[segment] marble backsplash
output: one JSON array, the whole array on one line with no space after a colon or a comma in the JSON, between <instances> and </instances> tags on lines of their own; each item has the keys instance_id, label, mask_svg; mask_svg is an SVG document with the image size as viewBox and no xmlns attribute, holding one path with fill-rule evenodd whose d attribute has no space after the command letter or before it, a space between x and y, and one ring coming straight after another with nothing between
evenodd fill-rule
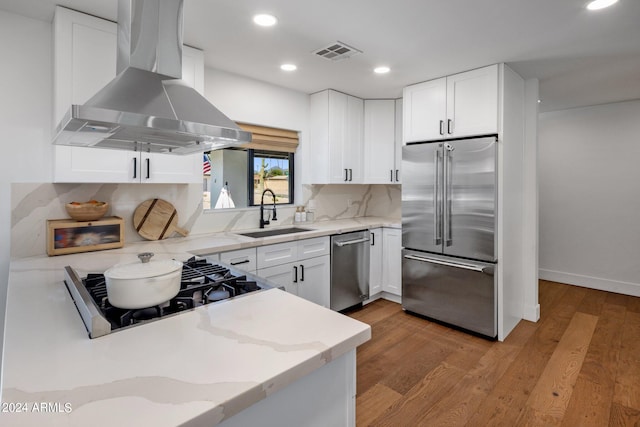
<instances>
[{"instance_id":1,"label":"marble backsplash","mask_svg":"<svg viewBox=\"0 0 640 427\"><path fill-rule=\"evenodd\" d=\"M110 209L107 215L125 218L125 243L143 240L133 228L131 218L135 209L142 201L152 198L161 198L173 203L178 212L178 225L194 234L258 228L259 208L202 211L202 187L197 184L88 184L14 183L11 187L11 258L18 258L46 254L46 219L68 218L63 204L73 201L84 201L92 199L110 202ZM368 216L380 216L400 219L400 203L401 193L399 185L354 185L303 185L301 203L309 207L309 201L315 201L315 221L321 221ZM278 206L278 225L292 225L295 206Z\"/></svg>"}]
</instances>

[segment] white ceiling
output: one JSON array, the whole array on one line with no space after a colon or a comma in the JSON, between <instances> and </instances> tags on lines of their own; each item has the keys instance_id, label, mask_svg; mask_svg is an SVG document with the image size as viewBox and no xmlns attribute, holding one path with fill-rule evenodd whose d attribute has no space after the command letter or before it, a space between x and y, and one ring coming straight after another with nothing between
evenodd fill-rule
<instances>
[{"instance_id":1,"label":"white ceiling","mask_svg":"<svg viewBox=\"0 0 640 427\"><path fill-rule=\"evenodd\" d=\"M640 0L621 0L611 8L596 12L585 10L585 0L265 0L185 0L184 43L204 50L208 66L309 93L331 88L365 98L391 98L401 96L402 86L498 62L506 62L524 77L540 79L541 110L546 111L640 98ZM0 8L38 19L51 21L55 3L111 20L116 20L117 0L0 0ZM364 53L339 62L332 62L315 56L310 53L336 40L349 44ZM278 16L279 24L271 28L256 27L251 21L252 14L266 11ZM393 70L387 75L375 75L371 69L379 64L389 65ZM295 73L286 73L278 69L282 62L293 62L299 66Z\"/></svg>"}]
</instances>

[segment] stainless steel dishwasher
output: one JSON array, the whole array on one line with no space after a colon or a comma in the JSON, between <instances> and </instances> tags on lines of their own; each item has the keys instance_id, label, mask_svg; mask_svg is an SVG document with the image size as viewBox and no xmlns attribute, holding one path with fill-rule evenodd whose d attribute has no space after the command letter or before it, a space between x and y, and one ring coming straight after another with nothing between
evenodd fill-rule
<instances>
[{"instance_id":1,"label":"stainless steel dishwasher","mask_svg":"<svg viewBox=\"0 0 640 427\"><path fill-rule=\"evenodd\" d=\"M331 236L331 276L330 299L330 309L340 311L360 303L369 298L369 284L370 234L367 230Z\"/></svg>"}]
</instances>

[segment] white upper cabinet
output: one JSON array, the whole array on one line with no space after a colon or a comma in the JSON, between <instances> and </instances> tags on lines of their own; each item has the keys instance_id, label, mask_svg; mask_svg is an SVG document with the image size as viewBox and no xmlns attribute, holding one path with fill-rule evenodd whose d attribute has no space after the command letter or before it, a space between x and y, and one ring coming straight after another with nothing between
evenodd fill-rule
<instances>
[{"instance_id":1,"label":"white upper cabinet","mask_svg":"<svg viewBox=\"0 0 640 427\"><path fill-rule=\"evenodd\" d=\"M386 184L395 182L396 167L395 158L395 100L364 100L364 167L365 173L364 182L368 184Z\"/></svg>"},{"instance_id":2,"label":"white upper cabinet","mask_svg":"<svg viewBox=\"0 0 640 427\"><path fill-rule=\"evenodd\" d=\"M58 125L72 104L83 104L116 76L117 24L112 22L57 6L55 13L53 28L54 44L54 126ZM198 153L183 156L66 146L54 146L54 182L149 183L202 183L202 154ZM183 79L202 94L204 90L204 57L202 51L183 46Z\"/></svg>"},{"instance_id":3,"label":"white upper cabinet","mask_svg":"<svg viewBox=\"0 0 640 427\"><path fill-rule=\"evenodd\" d=\"M498 64L483 68L474 70L447 77L447 131L449 137L461 137L485 134L498 134Z\"/></svg>"},{"instance_id":4,"label":"white upper cabinet","mask_svg":"<svg viewBox=\"0 0 640 427\"><path fill-rule=\"evenodd\" d=\"M498 84L498 64L406 87L403 93L403 142L413 142L498 133L498 101L499 97Z\"/></svg>"},{"instance_id":5,"label":"white upper cabinet","mask_svg":"<svg viewBox=\"0 0 640 427\"><path fill-rule=\"evenodd\" d=\"M364 100L332 90L327 90L311 95L310 105L311 113L309 148L306 152L309 157L307 176L306 180L310 183L322 184L333 183L362 183L364 175L363 166L363 132Z\"/></svg>"},{"instance_id":6,"label":"white upper cabinet","mask_svg":"<svg viewBox=\"0 0 640 427\"><path fill-rule=\"evenodd\" d=\"M405 142L411 142L438 139L444 137L444 124L446 113L446 78L438 79L406 87L403 92L403 136Z\"/></svg>"}]
</instances>

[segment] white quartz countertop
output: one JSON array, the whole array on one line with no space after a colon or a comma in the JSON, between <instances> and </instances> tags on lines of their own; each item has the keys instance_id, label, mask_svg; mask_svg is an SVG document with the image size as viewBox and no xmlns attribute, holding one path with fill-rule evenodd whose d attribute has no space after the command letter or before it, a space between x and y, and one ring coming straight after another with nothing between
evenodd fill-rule
<instances>
[{"instance_id":1,"label":"white quartz countertop","mask_svg":"<svg viewBox=\"0 0 640 427\"><path fill-rule=\"evenodd\" d=\"M370 326L277 289L258 292L221 303L200 307L191 311L91 340L63 282L65 265L71 265L81 277L91 272L100 272L117 263L135 261L134 253L153 251L158 259L171 258L185 260L193 254L205 254L378 227L399 227L399 221L380 218L356 218L349 220L329 221L303 225L314 231L255 239L228 232L169 239L158 242L137 242L116 250L51 257L44 256L12 260L8 288L3 370L2 408L10 411L0 412L0 425L50 425L59 426L110 425L141 425L172 426L187 423L197 417L199 423L213 425L248 407L370 339Z\"/></svg>"}]
</instances>

